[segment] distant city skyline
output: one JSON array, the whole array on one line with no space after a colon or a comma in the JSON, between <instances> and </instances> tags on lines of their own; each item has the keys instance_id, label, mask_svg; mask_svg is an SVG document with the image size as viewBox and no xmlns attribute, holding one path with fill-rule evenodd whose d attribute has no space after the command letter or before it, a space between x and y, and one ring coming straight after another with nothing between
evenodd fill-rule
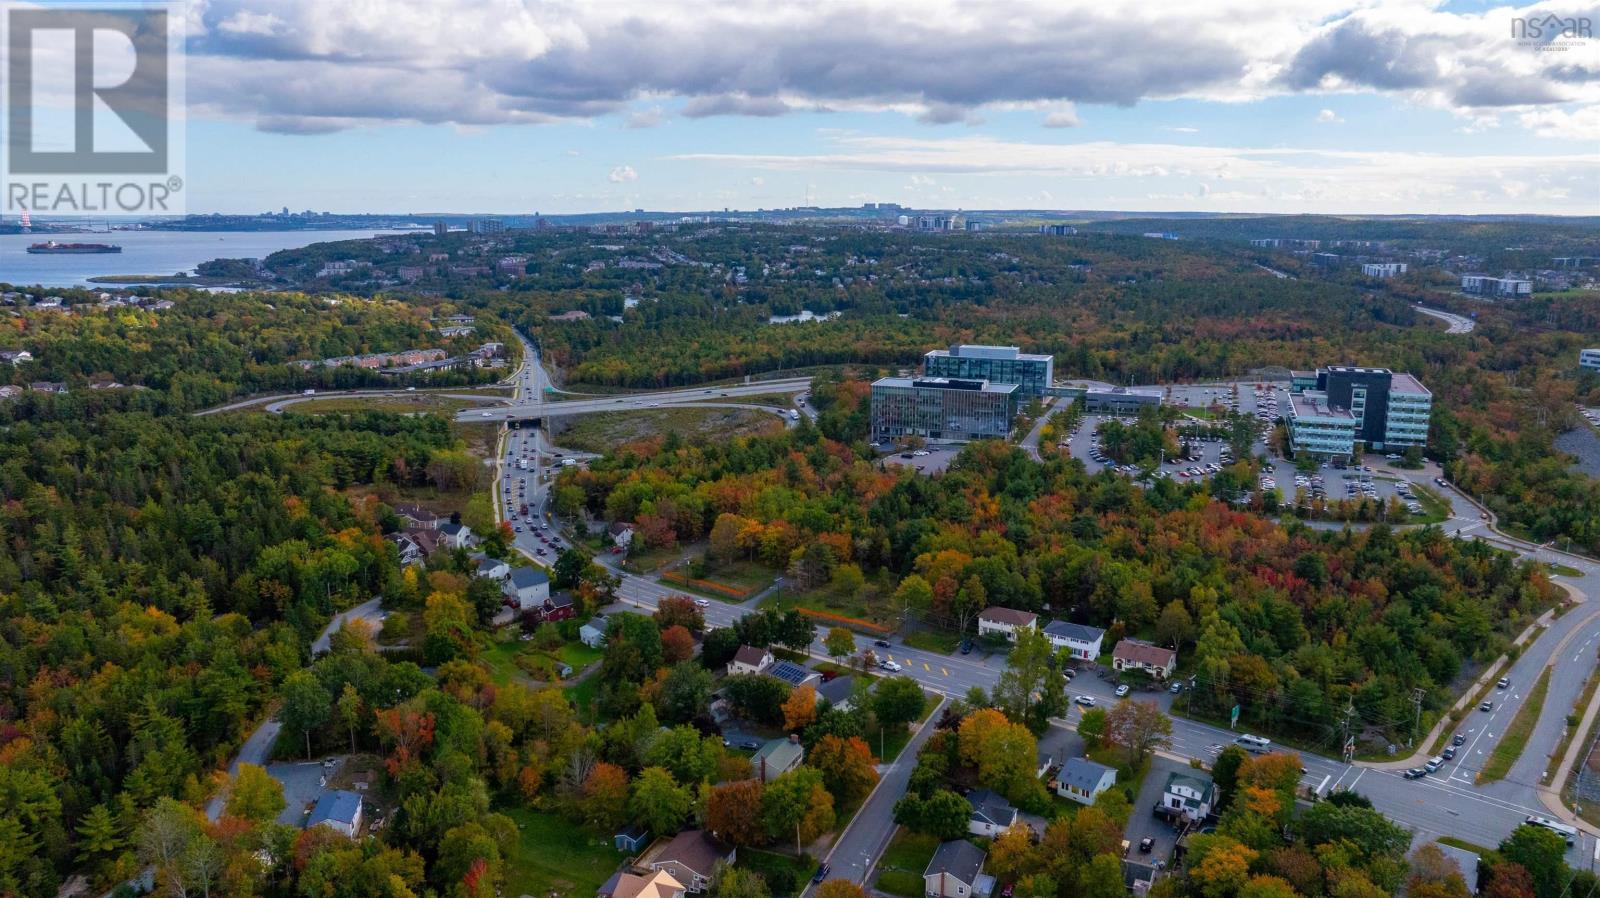
<instances>
[{"instance_id":1,"label":"distant city skyline","mask_svg":"<svg viewBox=\"0 0 1600 898\"><path fill-rule=\"evenodd\" d=\"M1593 38L1545 26L1534 39L1518 20L1593 22L1600 7L1563 1L1527 7L1458 3L1221 0L1209 3L1014 2L976 7L950 0L909 4L872 0L801 7L774 2L520 3L473 0L397 0L345 6L299 0L194 0L188 11L189 211L247 213L280 208L401 213L420 209L501 214L857 205L875 200L929 208L1007 208L1294 213L1593 214L1599 207L1600 77Z\"/></svg>"}]
</instances>

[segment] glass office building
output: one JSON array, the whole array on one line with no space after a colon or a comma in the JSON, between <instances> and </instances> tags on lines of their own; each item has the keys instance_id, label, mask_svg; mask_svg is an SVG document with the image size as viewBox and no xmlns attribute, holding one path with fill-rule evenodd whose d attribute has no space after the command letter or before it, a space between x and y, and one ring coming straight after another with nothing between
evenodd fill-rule
<instances>
[{"instance_id":1,"label":"glass office building","mask_svg":"<svg viewBox=\"0 0 1600 898\"><path fill-rule=\"evenodd\" d=\"M989 438L1005 438L1009 433L1017 411L1018 385L983 380L931 377L912 378L884 377L873 383L871 389L871 421L873 442L893 442L903 437L914 436L932 440L961 441Z\"/></svg>"},{"instance_id":2,"label":"glass office building","mask_svg":"<svg viewBox=\"0 0 1600 898\"><path fill-rule=\"evenodd\" d=\"M1023 399L1044 396L1053 383L1053 356L1023 353L1016 347L958 344L946 350L931 350L924 356L924 374L928 377L981 380L1002 384L1016 384Z\"/></svg>"},{"instance_id":3,"label":"glass office building","mask_svg":"<svg viewBox=\"0 0 1600 898\"><path fill-rule=\"evenodd\" d=\"M1319 454L1350 455L1359 441L1366 449L1389 452L1426 445L1431 414L1432 393L1413 376L1383 368L1333 366L1317 369L1314 390L1298 375L1293 382L1289 419L1293 448Z\"/></svg>"}]
</instances>

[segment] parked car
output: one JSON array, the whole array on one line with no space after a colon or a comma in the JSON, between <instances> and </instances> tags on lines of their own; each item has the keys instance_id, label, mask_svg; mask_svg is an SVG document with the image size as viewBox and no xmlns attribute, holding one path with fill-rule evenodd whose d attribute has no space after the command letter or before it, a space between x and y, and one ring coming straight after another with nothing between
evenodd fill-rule
<instances>
[{"instance_id":1,"label":"parked car","mask_svg":"<svg viewBox=\"0 0 1600 898\"><path fill-rule=\"evenodd\" d=\"M1464 734L1458 733L1452 737L1452 746L1459 746L1464 745L1466 738Z\"/></svg>"},{"instance_id":2,"label":"parked car","mask_svg":"<svg viewBox=\"0 0 1600 898\"><path fill-rule=\"evenodd\" d=\"M1447 747L1442 750L1440 757L1446 760L1453 760L1456 755L1456 751L1455 747Z\"/></svg>"},{"instance_id":3,"label":"parked car","mask_svg":"<svg viewBox=\"0 0 1600 898\"><path fill-rule=\"evenodd\" d=\"M1138 847L1139 853L1150 853L1152 850L1154 845L1154 841L1152 837L1144 837L1140 842Z\"/></svg>"},{"instance_id":4,"label":"parked car","mask_svg":"<svg viewBox=\"0 0 1600 898\"><path fill-rule=\"evenodd\" d=\"M1483 712L1490 712L1493 708L1493 702L1486 700L1479 705L1479 710Z\"/></svg>"},{"instance_id":5,"label":"parked car","mask_svg":"<svg viewBox=\"0 0 1600 898\"><path fill-rule=\"evenodd\" d=\"M973 645L971 640L963 640L960 645L960 653L964 655L968 654L972 651Z\"/></svg>"},{"instance_id":6,"label":"parked car","mask_svg":"<svg viewBox=\"0 0 1600 898\"><path fill-rule=\"evenodd\" d=\"M1170 685L1169 690L1170 694L1178 694L1182 692L1183 686L1182 682L1175 682Z\"/></svg>"},{"instance_id":7,"label":"parked car","mask_svg":"<svg viewBox=\"0 0 1600 898\"><path fill-rule=\"evenodd\" d=\"M831 869L830 864L823 863L819 865L812 878L812 883L821 883L826 879Z\"/></svg>"},{"instance_id":8,"label":"parked car","mask_svg":"<svg viewBox=\"0 0 1600 898\"><path fill-rule=\"evenodd\" d=\"M1116 697L1120 698L1125 697L1130 693L1131 689L1127 684L1121 684L1116 688L1115 693Z\"/></svg>"}]
</instances>

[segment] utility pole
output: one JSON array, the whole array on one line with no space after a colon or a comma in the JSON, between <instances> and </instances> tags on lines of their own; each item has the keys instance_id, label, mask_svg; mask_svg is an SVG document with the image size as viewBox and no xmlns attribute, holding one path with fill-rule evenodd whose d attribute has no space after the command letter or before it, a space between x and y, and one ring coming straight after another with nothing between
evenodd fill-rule
<instances>
[{"instance_id":1,"label":"utility pole","mask_svg":"<svg viewBox=\"0 0 1600 898\"><path fill-rule=\"evenodd\" d=\"M1418 736L1420 729L1420 718L1424 693L1422 688L1418 687L1412 689L1412 700L1415 707L1416 716L1411 740L1408 741L1407 746L1409 748Z\"/></svg>"},{"instance_id":2,"label":"utility pole","mask_svg":"<svg viewBox=\"0 0 1600 898\"><path fill-rule=\"evenodd\" d=\"M1355 713L1352 697L1347 702L1344 718L1341 725L1342 736L1341 747L1342 756L1347 763L1351 761L1353 756L1351 749L1351 727Z\"/></svg>"}]
</instances>

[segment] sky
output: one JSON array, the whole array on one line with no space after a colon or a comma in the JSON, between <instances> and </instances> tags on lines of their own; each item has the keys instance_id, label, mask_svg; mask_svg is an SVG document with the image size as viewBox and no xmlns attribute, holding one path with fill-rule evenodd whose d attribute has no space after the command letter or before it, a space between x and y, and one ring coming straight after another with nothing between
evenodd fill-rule
<instances>
[{"instance_id":1,"label":"sky","mask_svg":"<svg viewBox=\"0 0 1600 898\"><path fill-rule=\"evenodd\" d=\"M919 208L1003 208L1300 213L1600 213L1600 3L1561 0L1520 7L1477 2L1214 0L1115 2L976 0L699 0L190 0L185 9L189 211L254 212L280 208L380 212L561 213L626 210L718 210L894 202Z\"/></svg>"}]
</instances>

